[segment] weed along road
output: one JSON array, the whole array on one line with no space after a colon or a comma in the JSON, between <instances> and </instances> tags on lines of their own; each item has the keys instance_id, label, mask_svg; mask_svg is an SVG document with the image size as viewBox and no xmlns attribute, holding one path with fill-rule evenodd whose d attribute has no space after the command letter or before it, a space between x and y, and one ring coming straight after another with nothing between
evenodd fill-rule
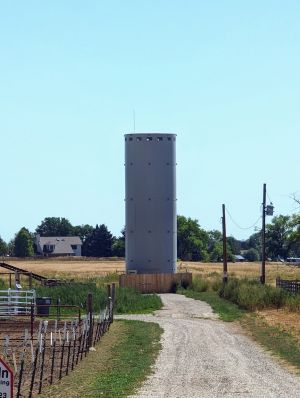
<instances>
[{"instance_id":1,"label":"weed along road","mask_svg":"<svg viewBox=\"0 0 300 398\"><path fill-rule=\"evenodd\" d=\"M244 335L236 325L220 321L212 311L209 305L203 302L190 299L178 294L163 294L161 296L165 307L153 315L134 315L118 316L122 318L142 320L148 322L158 322L164 330L162 341L162 348L155 365L154 372L133 398L161 398L165 397L184 398L253 397L257 398L278 397L300 397L300 378L281 367L274 359L259 346Z\"/></svg>"}]
</instances>

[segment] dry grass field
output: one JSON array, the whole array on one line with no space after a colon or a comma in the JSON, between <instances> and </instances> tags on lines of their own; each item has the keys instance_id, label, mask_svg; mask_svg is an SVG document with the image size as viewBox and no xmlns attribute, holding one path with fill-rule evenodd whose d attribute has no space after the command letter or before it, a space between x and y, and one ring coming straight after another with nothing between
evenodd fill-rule
<instances>
[{"instance_id":1,"label":"dry grass field","mask_svg":"<svg viewBox=\"0 0 300 398\"><path fill-rule=\"evenodd\" d=\"M48 277L54 277L60 279L75 279L82 280L90 278L103 277L112 274L120 274L125 272L125 264L124 259L108 259L60 258L28 260L20 259L6 258L5 262L35 273ZM292 334L300 342L300 314L288 312L286 309L275 310L270 309L257 312L270 326L278 326ZM222 263L181 262L178 262L178 272L183 272L188 271L209 279L217 279L222 277L222 273L223 267ZM300 280L300 267L290 266L280 263L266 263L266 272L267 282L275 286L276 277L280 277L283 279L296 279ZM228 263L228 271L229 277L248 278L259 278L260 272L260 263L246 263ZM0 268L0 275L8 270Z\"/></svg>"},{"instance_id":2,"label":"dry grass field","mask_svg":"<svg viewBox=\"0 0 300 398\"><path fill-rule=\"evenodd\" d=\"M257 312L259 316L260 316L271 326L276 326L289 333L295 337L300 345L300 313L290 312L285 309L268 309L266 310Z\"/></svg>"},{"instance_id":3,"label":"dry grass field","mask_svg":"<svg viewBox=\"0 0 300 398\"><path fill-rule=\"evenodd\" d=\"M125 264L123 259L119 260L115 259L108 260L98 259L91 259L86 260L81 258L76 259L72 258L63 258L39 259L34 260L18 259L10 259L6 258L5 262L12 265L43 276L65 279L84 279L105 276L111 273L124 273L125 269ZM8 271L0 268L0 273Z\"/></svg>"},{"instance_id":4,"label":"dry grass field","mask_svg":"<svg viewBox=\"0 0 300 398\"><path fill-rule=\"evenodd\" d=\"M105 276L111 273L116 273L120 274L125 272L125 264L124 259L115 259L117 258L107 259L66 258L61 258L39 259L34 260L16 259L5 259L6 262L29 271L40 274L47 277L83 279ZM222 263L181 262L178 262L178 271L188 271L202 276L206 278L214 278L218 276L222 277L222 271L223 267ZM280 263L272 263L266 263L266 272L267 282L274 285L277 276L283 279L300 279L300 267L290 266ZM228 271L229 277L247 278L259 278L260 272L260 263L246 263L228 263ZM7 271L0 268L0 273Z\"/></svg>"},{"instance_id":5,"label":"dry grass field","mask_svg":"<svg viewBox=\"0 0 300 398\"><path fill-rule=\"evenodd\" d=\"M195 274L201 275L205 278L213 278L219 275L221 277L223 270L223 263L211 263L189 262L178 262L178 271L182 271L187 270ZM283 279L296 279L300 280L300 267L291 266L280 263L271 262L266 264L266 279L269 284L275 285L276 277L280 277ZM246 278L259 278L261 263L243 262L245 263L228 263L228 273L229 277Z\"/></svg>"}]
</instances>

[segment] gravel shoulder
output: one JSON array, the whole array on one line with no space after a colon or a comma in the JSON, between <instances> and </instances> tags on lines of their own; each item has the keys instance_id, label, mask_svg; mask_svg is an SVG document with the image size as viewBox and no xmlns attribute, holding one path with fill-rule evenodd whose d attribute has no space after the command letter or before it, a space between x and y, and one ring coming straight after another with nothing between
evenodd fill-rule
<instances>
[{"instance_id":1,"label":"gravel shoulder","mask_svg":"<svg viewBox=\"0 0 300 398\"><path fill-rule=\"evenodd\" d=\"M116 318L139 320L159 323L164 330L162 341L162 349L156 362L153 373L133 398L168 398L185 398L252 397L258 398L267 397L300 397L300 378L282 367L259 346L242 333L235 325L219 321L208 304L188 298L182 295L170 294L163 294L161 297L165 307L153 315L135 315L117 316Z\"/></svg>"}]
</instances>

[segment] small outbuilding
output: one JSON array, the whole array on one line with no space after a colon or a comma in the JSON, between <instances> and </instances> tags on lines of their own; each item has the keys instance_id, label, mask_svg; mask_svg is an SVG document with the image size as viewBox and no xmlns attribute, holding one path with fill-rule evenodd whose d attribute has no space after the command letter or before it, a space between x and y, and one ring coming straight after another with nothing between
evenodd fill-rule
<instances>
[{"instance_id":1,"label":"small outbuilding","mask_svg":"<svg viewBox=\"0 0 300 398\"><path fill-rule=\"evenodd\" d=\"M234 255L235 262L244 262L246 261L245 257L244 257L241 255Z\"/></svg>"}]
</instances>

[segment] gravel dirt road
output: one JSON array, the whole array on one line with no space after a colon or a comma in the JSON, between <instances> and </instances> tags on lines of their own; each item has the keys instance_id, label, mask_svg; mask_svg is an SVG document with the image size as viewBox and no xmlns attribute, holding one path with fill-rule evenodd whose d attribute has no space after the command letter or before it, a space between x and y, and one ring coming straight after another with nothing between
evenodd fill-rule
<instances>
[{"instance_id":1,"label":"gravel dirt road","mask_svg":"<svg viewBox=\"0 0 300 398\"><path fill-rule=\"evenodd\" d=\"M154 372L148 379L134 398L160 398L164 397L183 398L253 397L257 398L270 397L300 397L300 378L290 373L279 365L275 360L258 345L242 334L241 330L235 325L219 321L208 304L174 294L161 295L164 304L164 308L153 315L135 315L121 316L117 318L134 319L159 323L164 330L162 341L162 349L155 365Z\"/></svg>"}]
</instances>

